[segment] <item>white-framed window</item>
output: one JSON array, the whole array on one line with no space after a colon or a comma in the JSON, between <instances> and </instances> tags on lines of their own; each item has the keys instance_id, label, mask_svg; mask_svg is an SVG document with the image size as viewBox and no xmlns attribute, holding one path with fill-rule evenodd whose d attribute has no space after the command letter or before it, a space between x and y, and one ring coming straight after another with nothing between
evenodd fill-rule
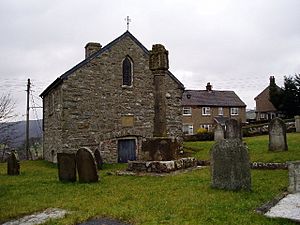
<instances>
[{"instance_id":1,"label":"white-framed window","mask_svg":"<svg viewBox=\"0 0 300 225\"><path fill-rule=\"evenodd\" d=\"M223 107L218 107L218 115L223 115Z\"/></svg>"},{"instance_id":2,"label":"white-framed window","mask_svg":"<svg viewBox=\"0 0 300 225\"><path fill-rule=\"evenodd\" d=\"M230 114L233 115L238 115L239 113L239 109L235 107L234 108L230 108Z\"/></svg>"},{"instance_id":3,"label":"white-framed window","mask_svg":"<svg viewBox=\"0 0 300 225\"><path fill-rule=\"evenodd\" d=\"M209 107L202 107L202 115L210 115L211 113L211 108Z\"/></svg>"},{"instance_id":4,"label":"white-framed window","mask_svg":"<svg viewBox=\"0 0 300 225\"><path fill-rule=\"evenodd\" d=\"M201 125L200 126L200 127L207 130L208 131L210 131L212 129L212 125L210 124L203 124Z\"/></svg>"},{"instance_id":5,"label":"white-framed window","mask_svg":"<svg viewBox=\"0 0 300 225\"><path fill-rule=\"evenodd\" d=\"M183 132L184 134L193 135L193 125L191 124L183 124Z\"/></svg>"},{"instance_id":6,"label":"white-framed window","mask_svg":"<svg viewBox=\"0 0 300 225\"><path fill-rule=\"evenodd\" d=\"M192 111L191 107L183 107L183 114L184 116L188 116L192 115Z\"/></svg>"}]
</instances>

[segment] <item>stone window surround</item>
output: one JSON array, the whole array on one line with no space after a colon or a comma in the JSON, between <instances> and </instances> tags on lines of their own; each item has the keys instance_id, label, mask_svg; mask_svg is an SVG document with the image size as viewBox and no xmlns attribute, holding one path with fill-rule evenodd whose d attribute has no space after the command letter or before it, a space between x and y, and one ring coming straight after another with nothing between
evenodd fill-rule
<instances>
[{"instance_id":1,"label":"stone window surround","mask_svg":"<svg viewBox=\"0 0 300 225\"><path fill-rule=\"evenodd\" d=\"M183 116L191 116L192 114L192 108L190 107L183 107Z\"/></svg>"},{"instance_id":2,"label":"stone window surround","mask_svg":"<svg viewBox=\"0 0 300 225\"><path fill-rule=\"evenodd\" d=\"M207 115L211 115L211 108L209 107L202 107L202 115L207 116Z\"/></svg>"},{"instance_id":3,"label":"stone window surround","mask_svg":"<svg viewBox=\"0 0 300 225\"><path fill-rule=\"evenodd\" d=\"M234 116L235 115L239 115L239 108L235 107L231 107L233 108L230 108L230 115Z\"/></svg>"},{"instance_id":4,"label":"stone window surround","mask_svg":"<svg viewBox=\"0 0 300 225\"><path fill-rule=\"evenodd\" d=\"M134 74L133 73L134 69L133 65L134 66L132 58L128 55L126 55L122 61L121 65L122 71L122 88L132 88L133 86L133 78ZM128 85L124 84L124 80L123 67L124 65L123 64L126 59L128 59L131 64L131 80L130 85Z\"/></svg>"},{"instance_id":5,"label":"stone window surround","mask_svg":"<svg viewBox=\"0 0 300 225\"><path fill-rule=\"evenodd\" d=\"M184 125L183 123L183 133L187 135L193 135L193 124L189 124L185 123Z\"/></svg>"}]
</instances>

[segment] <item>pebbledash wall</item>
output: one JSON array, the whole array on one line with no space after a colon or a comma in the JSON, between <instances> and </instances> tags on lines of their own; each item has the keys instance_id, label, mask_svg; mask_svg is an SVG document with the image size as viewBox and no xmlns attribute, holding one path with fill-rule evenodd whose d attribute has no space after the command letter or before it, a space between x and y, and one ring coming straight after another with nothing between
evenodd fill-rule
<instances>
[{"instance_id":1,"label":"pebbledash wall","mask_svg":"<svg viewBox=\"0 0 300 225\"><path fill-rule=\"evenodd\" d=\"M140 158L141 143L143 139L153 137L154 109L154 95L153 76L149 68L149 51L127 30L125 33L101 49L101 45L94 43L86 46L86 59L68 71L51 84L41 95L43 99L44 117L44 158L49 161L56 162L56 153L61 152L75 152L81 147L89 147L93 151L99 149L105 163L113 163L118 161L118 140L130 138L136 140L136 157ZM166 77L167 131L168 137L172 137L180 140L182 136L182 111L181 100L184 87L169 71ZM123 61L126 57L130 59L132 67L132 86L123 86Z\"/></svg>"}]
</instances>

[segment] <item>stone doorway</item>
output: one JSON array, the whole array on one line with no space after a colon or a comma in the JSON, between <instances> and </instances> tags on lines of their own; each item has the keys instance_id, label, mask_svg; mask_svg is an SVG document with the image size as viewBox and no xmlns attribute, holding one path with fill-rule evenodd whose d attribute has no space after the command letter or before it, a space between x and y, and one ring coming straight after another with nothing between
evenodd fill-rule
<instances>
[{"instance_id":1,"label":"stone doorway","mask_svg":"<svg viewBox=\"0 0 300 225\"><path fill-rule=\"evenodd\" d=\"M121 163L127 163L129 159L131 161L136 160L136 139L132 138L127 138L129 139L122 139L118 140L118 162Z\"/></svg>"}]
</instances>

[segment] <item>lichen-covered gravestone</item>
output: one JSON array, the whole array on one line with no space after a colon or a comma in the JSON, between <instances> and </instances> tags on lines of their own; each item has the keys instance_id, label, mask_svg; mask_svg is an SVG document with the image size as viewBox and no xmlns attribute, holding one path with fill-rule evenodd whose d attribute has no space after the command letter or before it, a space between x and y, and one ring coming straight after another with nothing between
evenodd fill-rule
<instances>
[{"instance_id":1,"label":"lichen-covered gravestone","mask_svg":"<svg viewBox=\"0 0 300 225\"><path fill-rule=\"evenodd\" d=\"M237 138L242 139L241 125L240 125L239 121L238 121L234 119L230 118L225 123L225 138L228 139L232 139Z\"/></svg>"},{"instance_id":2,"label":"lichen-covered gravestone","mask_svg":"<svg viewBox=\"0 0 300 225\"><path fill-rule=\"evenodd\" d=\"M269 124L269 151L287 151L288 149L286 137L286 126L283 120L279 118L273 118Z\"/></svg>"},{"instance_id":3,"label":"lichen-covered gravestone","mask_svg":"<svg viewBox=\"0 0 300 225\"><path fill-rule=\"evenodd\" d=\"M12 151L7 159L7 174L10 175L19 175L20 173L20 164L17 154L13 151Z\"/></svg>"},{"instance_id":4,"label":"lichen-covered gravestone","mask_svg":"<svg viewBox=\"0 0 300 225\"><path fill-rule=\"evenodd\" d=\"M300 131L300 116L298 115L296 116L295 117L295 122L296 132L299 133Z\"/></svg>"},{"instance_id":5,"label":"lichen-covered gravestone","mask_svg":"<svg viewBox=\"0 0 300 225\"><path fill-rule=\"evenodd\" d=\"M288 191L292 193L300 192L300 161L290 161L289 163L288 161L289 178L289 184Z\"/></svg>"},{"instance_id":6,"label":"lichen-covered gravestone","mask_svg":"<svg viewBox=\"0 0 300 225\"><path fill-rule=\"evenodd\" d=\"M251 190L251 177L249 159L247 147L245 146L239 138L234 139L229 139L221 140L215 143L212 148L211 153L211 186L214 188L229 190L241 190L239 189L247 190Z\"/></svg>"},{"instance_id":7,"label":"lichen-covered gravestone","mask_svg":"<svg viewBox=\"0 0 300 225\"><path fill-rule=\"evenodd\" d=\"M58 170L59 180L65 182L75 182L76 180L76 159L75 154L67 153L57 153L58 166Z\"/></svg>"},{"instance_id":8,"label":"lichen-covered gravestone","mask_svg":"<svg viewBox=\"0 0 300 225\"><path fill-rule=\"evenodd\" d=\"M76 154L76 162L79 179L79 182L87 183L92 182L97 182L99 177L98 176L96 163L95 158L93 153L89 148L83 147L78 150Z\"/></svg>"},{"instance_id":9,"label":"lichen-covered gravestone","mask_svg":"<svg viewBox=\"0 0 300 225\"><path fill-rule=\"evenodd\" d=\"M95 158L97 166L97 170L98 169L102 170L103 162L103 160L99 150L97 148L94 153Z\"/></svg>"},{"instance_id":10,"label":"lichen-covered gravestone","mask_svg":"<svg viewBox=\"0 0 300 225\"><path fill-rule=\"evenodd\" d=\"M224 130L221 124L218 123L215 127L214 132L214 141L216 141L223 140L224 138Z\"/></svg>"}]
</instances>

